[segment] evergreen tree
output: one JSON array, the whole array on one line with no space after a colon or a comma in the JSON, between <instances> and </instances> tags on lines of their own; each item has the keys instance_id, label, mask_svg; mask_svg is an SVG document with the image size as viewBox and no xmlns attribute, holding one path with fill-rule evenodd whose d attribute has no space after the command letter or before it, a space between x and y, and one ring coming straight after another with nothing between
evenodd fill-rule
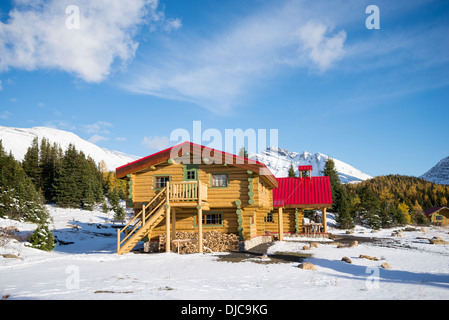
<instances>
[{"instance_id":1,"label":"evergreen tree","mask_svg":"<svg viewBox=\"0 0 449 320\"><path fill-rule=\"evenodd\" d=\"M374 229L379 229L381 226L381 219L379 215L380 209L380 205L377 197L374 193L369 186L365 186L361 191L360 195L361 205L362 217L365 223L370 227Z\"/></svg>"},{"instance_id":2,"label":"evergreen tree","mask_svg":"<svg viewBox=\"0 0 449 320\"><path fill-rule=\"evenodd\" d=\"M56 247L54 235L53 234L49 229L47 225L39 225L35 231L32 234L28 240L28 242L30 242L32 247L42 250L47 251L51 251Z\"/></svg>"},{"instance_id":3,"label":"evergreen tree","mask_svg":"<svg viewBox=\"0 0 449 320\"><path fill-rule=\"evenodd\" d=\"M333 203L331 210L336 213L336 220L340 227L348 229L354 227L354 222L353 218L351 214L351 202L349 196L341 182L339 178L338 173L335 166L335 163L332 158L328 158L325 165L323 173L324 175L329 177L331 188Z\"/></svg>"},{"instance_id":4,"label":"evergreen tree","mask_svg":"<svg viewBox=\"0 0 449 320\"><path fill-rule=\"evenodd\" d=\"M288 177L296 177L296 175L292 162L288 172Z\"/></svg>"},{"instance_id":5,"label":"evergreen tree","mask_svg":"<svg viewBox=\"0 0 449 320\"><path fill-rule=\"evenodd\" d=\"M239 152L239 156L241 157L248 158L248 154L244 146L242 146Z\"/></svg>"},{"instance_id":6,"label":"evergreen tree","mask_svg":"<svg viewBox=\"0 0 449 320\"><path fill-rule=\"evenodd\" d=\"M44 206L41 196L36 190L32 181L26 174L19 162L15 160L12 154L7 155L0 140L0 217L7 217L11 219L23 219L26 221L36 223L45 223L49 218L48 213Z\"/></svg>"},{"instance_id":7,"label":"evergreen tree","mask_svg":"<svg viewBox=\"0 0 449 320\"><path fill-rule=\"evenodd\" d=\"M22 163L24 171L31 180L37 190L41 190L41 172L39 162L39 146L38 139L39 138L35 137L32 142L31 146L27 150Z\"/></svg>"}]
</instances>

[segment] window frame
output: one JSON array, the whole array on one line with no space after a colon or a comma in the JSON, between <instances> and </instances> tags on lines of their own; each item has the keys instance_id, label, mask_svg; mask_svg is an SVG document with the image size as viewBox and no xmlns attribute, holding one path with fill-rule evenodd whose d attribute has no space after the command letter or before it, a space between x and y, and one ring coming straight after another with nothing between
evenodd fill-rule
<instances>
[{"instance_id":1,"label":"window frame","mask_svg":"<svg viewBox=\"0 0 449 320\"><path fill-rule=\"evenodd\" d=\"M229 173L225 172L212 172L214 173L210 173L210 188L213 189L224 189L229 188L230 181L229 177ZM215 175L222 175L226 176L226 186L214 186L213 183L214 181L213 176Z\"/></svg>"},{"instance_id":2,"label":"window frame","mask_svg":"<svg viewBox=\"0 0 449 320\"><path fill-rule=\"evenodd\" d=\"M168 178L168 182L171 182L171 175L165 174L158 174L153 176L153 190L161 190L165 188L167 186L161 187L157 187L157 179L160 178L164 178L164 177Z\"/></svg>"},{"instance_id":3,"label":"window frame","mask_svg":"<svg viewBox=\"0 0 449 320\"><path fill-rule=\"evenodd\" d=\"M203 212L202 216L203 218L203 222L202 226L207 228L210 227L224 227L224 212L209 212L209 211L206 213ZM217 224L207 224L207 218L205 218L209 215L219 215L220 217L221 223ZM194 227L198 227L198 213L196 213L192 216L194 216L193 223Z\"/></svg>"}]
</instances>

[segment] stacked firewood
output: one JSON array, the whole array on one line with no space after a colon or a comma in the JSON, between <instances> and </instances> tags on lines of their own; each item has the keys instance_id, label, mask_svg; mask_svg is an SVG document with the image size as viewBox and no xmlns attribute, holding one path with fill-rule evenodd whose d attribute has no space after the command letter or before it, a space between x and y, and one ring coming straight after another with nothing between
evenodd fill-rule
<instances>
[{"instance_id":1,"label":"stacked firewood","mask_svg":"<svg viewBox=\"0 0 449 320\"><path fill-rule=\"evenodd\" d=\"M237 235L233 234L226 234L215 231L207 231L203 233L203 252L222 252L239 251L239 240ZM198 232L176 232L176 238L172 240L172 251L178 252L178 244L179 246L179 253L198 253ZM166 240L165 234L159 235L159 252L165 252Z\"/></svg>"}]
</instances>

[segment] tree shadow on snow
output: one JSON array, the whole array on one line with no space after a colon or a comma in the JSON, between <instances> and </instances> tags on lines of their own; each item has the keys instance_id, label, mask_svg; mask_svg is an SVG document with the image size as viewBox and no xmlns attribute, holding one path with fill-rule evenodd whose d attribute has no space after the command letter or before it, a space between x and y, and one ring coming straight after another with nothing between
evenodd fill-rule
<instances>
[{"instance_id":1,"label":"tree shadow on snow","mask_svg":"<svg viewBox=\"0 0 449 320\"><path fill-rule=\"evenodd\" d=\"M421 285L426 285L449 289L449 274L438 274L418 272L403 271L399 270L385 269L380 267L381 261L378 267L360 266L361 265L350 264L343 261L323 259L321 258L313 258L308 260L317 266L334 270L340 273L338 276L349 279L358 279L362 281L365 281L369 279L378 278L380 286L384 282L395 283Z\"/></svg>"}]
</instances>

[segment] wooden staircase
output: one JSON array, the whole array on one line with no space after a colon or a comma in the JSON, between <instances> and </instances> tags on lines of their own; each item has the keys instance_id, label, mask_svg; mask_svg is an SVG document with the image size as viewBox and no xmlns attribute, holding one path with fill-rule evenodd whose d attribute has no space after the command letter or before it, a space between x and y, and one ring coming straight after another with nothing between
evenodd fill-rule
<instances>
[{"instance_id":1,"label":"wooden staircase","mask_svg":"<svg viewBox=\"0 0 449 320\"><path fill-rule=\"evenodd\" d=\"M168 203L166 187L147 204L143 206L141 211L122 229L117 230L117 254L121 255L129 252L147 235L164 219L165 208ZM126 234L123 240L120 237L122 233Z\"/></svg>"}]
</instances>

